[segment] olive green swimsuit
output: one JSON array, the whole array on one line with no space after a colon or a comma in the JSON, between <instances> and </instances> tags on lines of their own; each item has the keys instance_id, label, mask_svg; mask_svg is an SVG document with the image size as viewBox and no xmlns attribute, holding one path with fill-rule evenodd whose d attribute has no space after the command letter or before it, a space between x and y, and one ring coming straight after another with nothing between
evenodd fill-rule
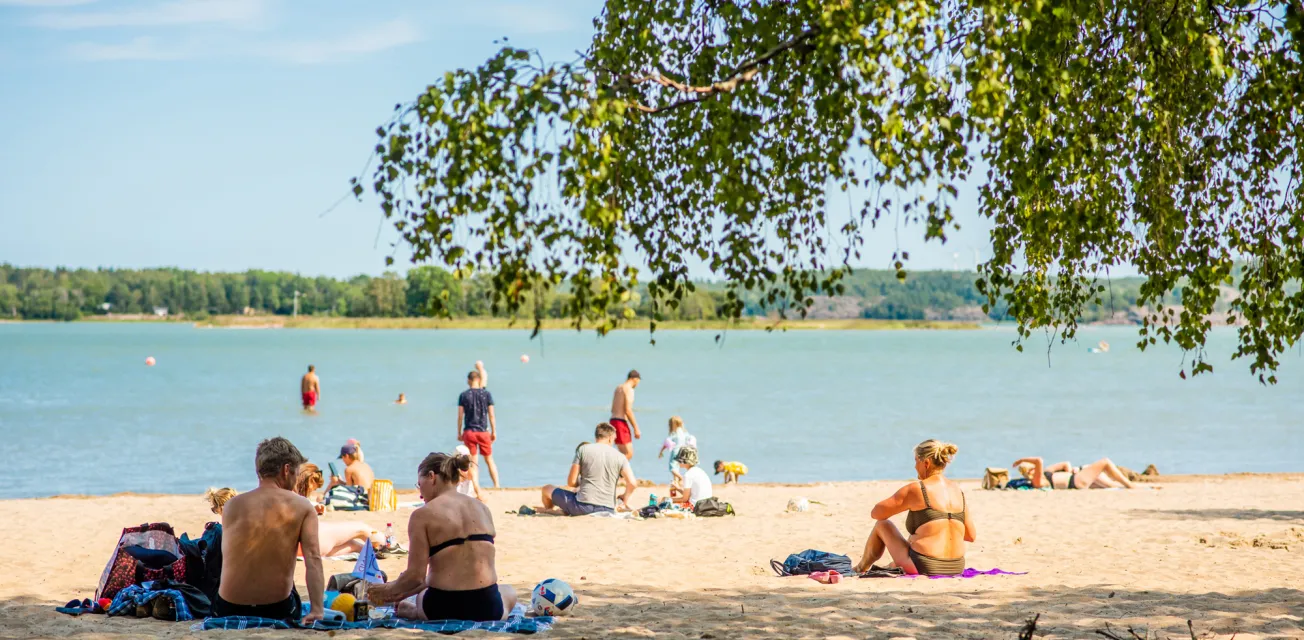
<instances>
[{"instance_id":1,"label":"olive green swimsuit","mask_svg":"<svg viewBox=\"0 0 1304 640\"><path fill-rule=\"evenodd\" d=\"M939 520L957 520L964 525L967 511L967 500L962 491L962 510L958 512L950 512L934 509L929 502L927 491L921 480L919 484L925 504L925 509L909 511L906 520L906 529L909 534L914 535L919 527L926 523ZM908 554L921 575L956 575L962 573L965 568L964 556L952 559L941 559L918 553L911 547Z\"/></svg>"}]
</instances>

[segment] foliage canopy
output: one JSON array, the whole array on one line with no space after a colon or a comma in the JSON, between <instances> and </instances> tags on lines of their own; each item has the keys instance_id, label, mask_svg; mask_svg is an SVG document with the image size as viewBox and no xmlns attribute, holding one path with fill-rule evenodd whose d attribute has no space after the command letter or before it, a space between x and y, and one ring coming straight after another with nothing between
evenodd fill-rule
<instances>
[{"instance_id":1,"label":"foliage canopy","mask_svg":"<svg viewBox=\"0 0 1304 640\"><path fill-rule=\"evenodd\" d=\"M1172 340L1190 353L1193 373L1211 369L1202 352L1215 304L1231 282L1234 261L1245 260L1241 290L1228 315L1241 326L1238 352L1263 381L1273 381L1279 355L1304 333L1304 295L1295 284L1304 274L1304 214L1300 206L1304 85L1304 0L693 0L607 0L588 50L571 63L551 63L524 49L505 47L478 68L449 72L380 126L372 188L418 262L439 260L461 275L479 269L490 272L495 305L519 310L533 291L569 286L568 316L606 332L627 315L630 295L643 276L656 309L669 309L693 292L688 266L698 260L728 283L725 315L741 315L747 290L761 295L768 307L804 308L812 294L837 295L871 228L885 221L918 223L926 239L943 241L954 228L958 184L983 175L976 210L993 222L993 257L981 266L979 286L989 306L1007 305L1023 340L1042 327L1072 339L1084 306L1098 302L1111 269L1130 263L1146 278L1137 303L1149 309L1138 346ZM832 210L845 204L849 194L853 211L833 222ZM1179 290L1183 307L1165 306L1163 295ZM901 278L909 256L893 256Z\"/></svg>"}]
</instances>

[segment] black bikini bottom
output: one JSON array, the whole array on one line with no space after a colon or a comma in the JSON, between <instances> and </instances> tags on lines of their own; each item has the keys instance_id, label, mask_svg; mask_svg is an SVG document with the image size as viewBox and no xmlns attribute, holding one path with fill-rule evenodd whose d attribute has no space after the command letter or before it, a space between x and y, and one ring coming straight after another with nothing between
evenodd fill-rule
<instances>
[{"instance_id":1,"label":"black bikini bottom","mask_svg":"<svg viewBox=\"0 0 1304 640\"><path fill-rule=\"evenodd\" d=\"M504 616L504 604L497 584L480 589L459 591L449 591L432 588L427 588L423 596L422 607L427 620L457 620L483 622L501 620Z\"/></svg>"}]
</instances>

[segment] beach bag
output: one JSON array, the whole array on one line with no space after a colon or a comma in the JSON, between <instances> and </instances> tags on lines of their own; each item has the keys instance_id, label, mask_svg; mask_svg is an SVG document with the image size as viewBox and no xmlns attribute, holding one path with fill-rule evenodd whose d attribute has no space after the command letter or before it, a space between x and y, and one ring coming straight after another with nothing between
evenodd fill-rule
<instances>
[{"instance_id":1,"label":"beach bag","mask_svg":"<svg viewBox=\"0 0 1304 640\"><path fill-rule=\"evenodd\" d=\"M819 571L837 571L841 574L852 574L852 564L848 556L810 549L798 553L789 555L783 563L771 559L771 567L780 576L807 575Z\"/></svg>"},{"instance_id":2,"label":"beach bag","mask_svg":"<svg viewBox=\"0 0 1304 640\"><path fill-rule=\"evenodd\" d=\"M105 598L111 599L120 591L128 586L154 580L167 579L178 582L184 582L186 574L186 559L169 523L151 523L129 528L125 528L102 574L95 596L96 601Z\"/></svg>"},{"instance_id":3,"label":"beach bag","mask_svg":"<svg viewBox=\"0 0 1304 640\"><path fill-rule=\"evenodd\" d=\"M340 485L330 489L325 495L324 503L336 511L369 511L368 493L360 487L347 485Z\"/></svg>"},{"instance_id":4,"label":"beach bag","mask_svg":"<svg viewBox=\"0 0 1304 640\"><path fill-rule=\"evenodd\" d=\"M693 508L693 513L698 517L722 517L726 515L736 515L730 503L721 502L718 498L710 497L696 502Z\"/></svg>"},{"instance_id":5,"label":"beach bag","mask_svg":"<svg viewBox=\"0 0 1304 640\"><path fill-rule=\"evenodd\" d=\"M1003 468L994 468L988 467L985 472L984 478L982 482L982 489L989 490L1004 488L1009 479L1008 470Z\"/></svg>"}]
</instances>

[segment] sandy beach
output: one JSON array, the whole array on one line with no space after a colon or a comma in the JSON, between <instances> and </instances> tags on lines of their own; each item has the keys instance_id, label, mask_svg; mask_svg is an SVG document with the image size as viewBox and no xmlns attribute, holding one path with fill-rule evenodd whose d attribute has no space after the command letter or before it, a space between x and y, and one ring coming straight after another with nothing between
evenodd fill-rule
<instances>
[{"instance_id":1,"label":"sandy beach","mask_svg":"<svg viewBox=\"0 0 1304 640\"><path fill-rule=\"evenodd\" d=\"M1106 625L1125 638L1129 626L1143 636L1188 638L1188 618L1200 638L1304 637L1304 474L1173 477L1134 491L997 492L980 490L976 481L964 483L980 536L967 553L970 568L1026 571L1028 575L950 579L854 579L826 587L806 578L775 578L767 562L810 547L858 556L869 528L868 508L902 482L837 483L799 486L745 485L717 490L740 514L723 519L631 521L506 515L522 503L538 504L537 491L492 491L500 578L522 590L549 576L569 581L583 600L574 616L559 621L549 638L1015 638L1027 619L1039 613L1037 638L1097 638ZM188 624L87 615L74 619L52 609L72 598L90 597L122 526L165 520L181 531L198 532L211 517L200 496L122 496L2 501L0 560L0 637L136 638L189 636ZM403 531L410 509L394 514L329 513L324 517L361 519L379 527L392 520ZM318 631L198 633L194 635L321 638ZM785 504L794 495L821 502L808 513L784 513ZM412 631L338 633L334 637L421 637ZM327 562L327 574L348 571L352 563ZM403 560L385 559L381 567L395 576ZM644 503L650 490L642 488L635 497Z\"/></svg>"}]
</instances>

